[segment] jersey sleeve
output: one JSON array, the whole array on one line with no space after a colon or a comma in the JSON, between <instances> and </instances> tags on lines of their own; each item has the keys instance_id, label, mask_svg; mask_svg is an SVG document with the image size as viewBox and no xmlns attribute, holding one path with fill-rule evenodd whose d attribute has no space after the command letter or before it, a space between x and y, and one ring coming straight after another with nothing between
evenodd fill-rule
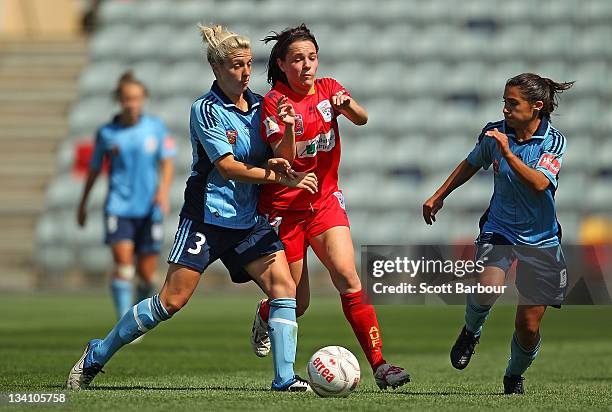
<instances>
[{"instance_id":1,"label":"jersey sleeve","mask_svg":"<svg viewBox=\"0 0 612 412\"><path fill-rule=\"evenodd\" d=\"M164 159L176 156L176 143L174 137L170 133L163 122L160 120L157 128L158 138L160 142L159 148L159 158Z\"/></svg>"},{"instance_id":2,"label":"jersey sleeve","mask_svg":"<svg viewBox=\"0 0 612 412\"><path fill-rule=\"evenodd\" d=\"M214 109L210 103L200 100L192 105L190 118L191 128L196 135L197 139L202 145L212 164L221 157L227 154L233 154L232 146L229 142L223 126Z\"/></svg>"},{"instance_id":3,"label":"jersey sleeve","mask_svg":"<svg viewBox=\"0 0 612 412\"><path fill-rule=\"evenodd\" d=\"M472 166L477 167L481 167L486 170L489 168L492 163L492 151L491 145L492 139L488 139L485 135L487 131L492 129L491 124L487 124L482 130L478 138L478 142L474 148L469 154L466 159Z\"/></svg>"},{"instance_id":4,"label":"jersey sleeve","mask_svg":"<svg viewBox=\"0 0 612 412\"><path fill-rule=\"evenodd\" d=\"M551 132L544 143L543 150L541 155L536 165L535 169L542 172L548 178L556 189L558 183L557 179L561 166L567 143L565 137L560 133L555 130Z\"/></svg>"},{"instance_id":5,"label":"jersey sleeve","mask_svg":"<svg viewBox=\"0 0 612 412\"><path fill-rule=\"evenodd\" d=\"M263 140L268 143L276 142L284 136L285 126L278 118L276 110L276 104L281 95L275 92L271 92L264 97L263 102L260 130L260 134Z\"/></svg>"},{"instance_id":6,"label":"jersey sleeve","mask_svg":"<svg viewBox=\"0 0 612 412\"><path fill-rule=\"evenodd\" d=\"M106 151L106 146L102 135L101 130L97 130L96 137L94 142L94 146L91 158L89 164L90 169L95 170L101 170L103 162Z\"/></svg>"}]
</instances>

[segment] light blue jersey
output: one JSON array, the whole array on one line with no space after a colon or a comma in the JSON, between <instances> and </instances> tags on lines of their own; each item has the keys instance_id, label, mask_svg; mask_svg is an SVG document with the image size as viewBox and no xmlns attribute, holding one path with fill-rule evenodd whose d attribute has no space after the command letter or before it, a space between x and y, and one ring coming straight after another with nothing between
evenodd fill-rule
<instances>
[{"instance_id":1,"label":"light blue jersey","mask_svg":"<svg viewBox=\"0 0 612 412\"><path fill-rule=\"evenodd\" d=\"M122 217L138 218L146 216L152 211L153 200L158 188L158 169L160 160L174 156L176 151L174 143L162 121L155 117L143 114L137 124L127 127L119 123L118 118L100 128L97 133L93 155L89 167L94 170L100 170L105 154L110 160L109 190L105 207L105 213Z\"/></svg>"},{"instance_id":2,"label":"light blue jersey","mask_svg":"<svg viewBox=\"0 0 612 412\"><path fill-rule=\"evenodd\" d=\"M185 202L181 212L181 216L197 221L228 228L241 229L253 227L257 221L256 207L258 199L259 185L224 179L213 163L223 156L231 153L237 161L256 166L261 166L271 154L269 147L260 137L259 128L261 113L260 108L262 97L253 93L248 88L244 94L249 106L247 112L242 112L228 99L215 81L209 92L196 100L191 107L190 130L193 157L192 172L187 182L185 193Z\"/></svg>"},{"instance_id":3,"label":"light blue jersey","mask_svg":"<svg viewBox=\"0 0 612 412\"><path fill-rule=\"evenodd\" d=\"M558 182L558 176L566 146L566 138L549 123L548 119L542 119L538 128L530 140L520 142L515 139L515 132L503 121L488 123L483 130L475 147L466 159L471 165L488 169L492 164L494 169L494 191L489 208L481 220L481 232L492 232L501 234L514 244L541 246L551 246L559 244L561 232L556 216L554 197ZM539 192L529 187L515 174L501 154L494 139L485 135L486 132L495 128L508 136L510 150L528 166L542 172L551 182L545 191Z\"/></svg>"}]
</instances>

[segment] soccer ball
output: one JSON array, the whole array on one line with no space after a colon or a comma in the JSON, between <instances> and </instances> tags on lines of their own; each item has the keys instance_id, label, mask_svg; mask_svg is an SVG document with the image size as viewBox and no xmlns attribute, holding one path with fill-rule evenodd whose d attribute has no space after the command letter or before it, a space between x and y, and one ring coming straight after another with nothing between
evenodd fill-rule
<instances>
[{"instance_id":1,"label":"soccer ball","mask_svg":"<svg viewBox=\"0 0 612 412\"><path fill-rule=\"evenodd\" d=\"M327 346L314 353L308 362L307 369L310 385L314 392L323 397L346 397L355 389L360 380L360 366L355 356L346 348L339 346Z\"/></svg>"}]
</instances>

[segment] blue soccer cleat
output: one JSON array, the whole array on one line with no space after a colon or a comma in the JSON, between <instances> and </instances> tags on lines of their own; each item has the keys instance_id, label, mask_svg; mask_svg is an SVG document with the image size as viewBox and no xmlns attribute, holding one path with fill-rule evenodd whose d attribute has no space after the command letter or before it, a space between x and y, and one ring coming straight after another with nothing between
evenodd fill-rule
<instances>
[{"instance_id":1,"label":"blue soccer cleat","mask_svg":"<svg viewBox=\"0 0 612 412\"><path fill-rule=\"evenodd\" d=\"M90 383L99 372L102 372L102 365L98 364L93 361L93 349L101 343L102 339L94 339L89 341L81 357L73 367L70 372L67 381L67 388L73 390L87 389Z\"/></svg>"}]
</instances>

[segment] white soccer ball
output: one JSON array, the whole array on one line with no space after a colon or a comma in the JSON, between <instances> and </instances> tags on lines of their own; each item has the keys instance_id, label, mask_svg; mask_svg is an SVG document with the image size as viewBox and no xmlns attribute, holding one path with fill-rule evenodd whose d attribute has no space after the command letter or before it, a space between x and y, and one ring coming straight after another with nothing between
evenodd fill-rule
<instances>
[{"instance_id":1,"label":"white soccer ball","mask_svg":"<svg viewBox=\"0 0 612 412\"><path fill-rule=\"evenodd\" d=\"M360 380L360 366L355 356L346 348L339 346L327 346L314 353L308 362L307 369L310 385L314 392L323 397L346 397L355 389Z\"/></svg>"}]
</instances>

